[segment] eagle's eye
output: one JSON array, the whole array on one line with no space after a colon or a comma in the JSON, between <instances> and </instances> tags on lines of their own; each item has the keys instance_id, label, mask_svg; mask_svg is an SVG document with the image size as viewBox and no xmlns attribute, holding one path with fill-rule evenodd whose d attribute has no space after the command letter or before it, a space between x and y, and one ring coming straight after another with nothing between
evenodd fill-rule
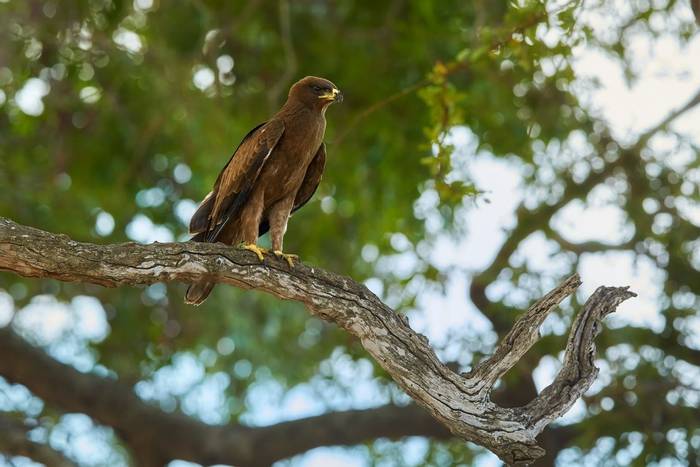
<instances>
[{"instance_id":1,"label":"eagle's eye","mask_svg":"<svg viewBox=\"0 0 700 467\"><path fill-rule=\"evenodd\" d=\"M313 89L316 92L320 92L322 91L322 87L317 85L315 85L314 84Z\"/></svg>"}]
</instances>

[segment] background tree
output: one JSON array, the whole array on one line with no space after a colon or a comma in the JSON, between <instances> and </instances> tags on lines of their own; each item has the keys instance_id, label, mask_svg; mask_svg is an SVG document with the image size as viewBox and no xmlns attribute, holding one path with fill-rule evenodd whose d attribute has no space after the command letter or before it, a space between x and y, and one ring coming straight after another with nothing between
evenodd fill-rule
<instances>
[{"instance_id":1,"label":"background tree","mask_svg":"<svg viewBox=\"0 0 700 467\"><path fill-rule=\"evenodd\" d=\"M285 243L305 261L364 281L389 304L425 324L439 315L426 296L455 296L455 283L468 287L469 300L486 324L478 329L459 329L443 340L442 357L465 369L491 350L496 336L509 329L519 309L591 261L607 260L611 269L634 261L651 272L655 287L649 292L657 321L645 326L619 320L616 331L603 334L606 370L573 419L543 433L547 464L591 460L644 465L664 459L683 464L696 462L700 443L697 421L699 353L696 338L700 280L698 139L682 123L700 101L695 90L671 114L649 115L632 131L620 131L592 104L591 95L611 77L592 74L581 56L600 56L617 65L631 87L643 73L640 47L672 42L689 54L698 53L694 19L687 3L674 1L636 2L403 2L340 1L162 2L78 1L10 1L0 5L0 216L92 242L184 240L188 218L242 135L279 105L290 83L305 73L327 76L343 89L347 100L329 116L327 172L314 201L296 215ZM460 441L451 442L421 413L391 418L392 406L368 409L379 404L405 404L407 399L347 334L308 315L298 305L221 286L197 312L181 303L182 287L157 285L142 289L115 289L28 280L1 274L3 314L19 334L80 370L115 375L167 411L176 407L207 423L241 422L263 424L319 411L307 401L316 397L329 413L353 407L374 418L366 426L400 426L406 431L374 431L338 444L367 443L349 452L368 463L467 464L485 452ZM8 456L27 455L51 465L41 453L88 466L128 462L131 447L118 433L44 403L21 386L4 384L0 392L1 428L27 434L36 451L0 446ZM499 195L478 193L476 159L509 166L521 179L520 202L492 259L477 266L454 259L481 226L468 223L473 211L495 209L479 201ZM548 356L561 350L574 303L544 325L545 340L503 382L500 403L521 406L537 393L532 371L554 364ZM566 218L606 205L616 213L618 231L601 238L577 239L566 226ZM413 439L394 443L373 439L411 434L429 436L429 443Z\"/></svg>"}]
</instances>

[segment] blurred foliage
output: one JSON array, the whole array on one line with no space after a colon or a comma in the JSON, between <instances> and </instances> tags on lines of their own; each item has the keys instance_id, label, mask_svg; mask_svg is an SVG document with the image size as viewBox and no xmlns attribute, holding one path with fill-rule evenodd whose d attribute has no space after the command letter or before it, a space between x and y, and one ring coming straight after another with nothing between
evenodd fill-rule
<instances>
[{"instance_id":1,"label":"blurred foliage","mask_svg":"<svg viewBox=\"0 0 700 467\"><path fill-rule=\"evenodd\" d=\"M459 238L468 228L461 220L477 193L468 171L461 170L451 128L468 127L481 151L514 161L522 170L528 199L501 254L473 280L484 287L497 282L519 288L531 301L578 267L581 256L606 249L584 251L562 241L549 220L573 199L584 199L597 185L612 186L633 233L625 250L651 260L665 275L659 302L666 324L662 332L627 326L601 336L612 368L606 385L587 399L587 414L565 456L578 461L605 441L611 460L634 443L636 466L671 457L691 464L700 447L697 419L698 389L682 379L677 363L699 365L698 349L689 344L688 324L698 316L699 275L696 252L698 228L677 206L698 201L698 150L686 136L667 131L675 143L666 153L650 151L647 140L632 145L614 141L605 123L579 101L580 89L597 84L575 74L571 59L577 46L596 49L620 63L630 84L637 78L628 36L641 33L687 42L695 32L691 16L677 13L688 6L675 1L631 2L623 8L615 2L473 1L253 1L247 2L115 0L60 2L54 0L2 0L0 8L0 216L90 242L185 240L188 218L243 135L277 109L294 79L313 73L333 80L345 93L345 102L328 110L328 166L317 196L291 220L285 246L307 262L377 284L388 302L402 311L413 310L422 291L441 289L451 271L434 265L434 246L440 237ZM111 290L91 286L22 279L3 273L0 286L11 294L16 310L49 293L66 302L78 294L97 297L107 312L110 330L106 338L90 347L96 362L132 382L150 379L180 355L195 354L210 374L228 374L226 421L245 420L247 398L258 382L273 381L285 390L313 379L344 386L324 364L340 353L362 360L366 356L359 343L333 327L308 316L299 305L222 286L196 311L182 304L183 285ZM536 231L558 244L554 257L568 266L548 272L531 270L517 247ZM435 465L468 464L484 450L458 442L429 444L424 462ZM564 342L560 332L548 336L505 383L508 387L523 383L544 354L557 354ZM505 296L480 308L497 330L514 319L518 305ZM365 452L376 462L402 459L396 444L376 442ZM488 353L493 338L481 336L462 344L467 355ZM580 17L583 7L611 20L604 35ZM403 400L381 369L373 372L386 400ZM404 254L411 258L410 274L385 265ZM691 156L682 166L668 163L668 156L681 151ZM417 200L430 194L435 200L426 213L418 208ZM655 219L660 212L669 215L670 227ZM573 137L584 139L576 150L567 142ZM60 416L46 408L44 415L51 421ZM639 360L625 365L616 361L624 357ZM567 324L572 318L566 309L560 317Z\"/></svg>"}]
</instances>

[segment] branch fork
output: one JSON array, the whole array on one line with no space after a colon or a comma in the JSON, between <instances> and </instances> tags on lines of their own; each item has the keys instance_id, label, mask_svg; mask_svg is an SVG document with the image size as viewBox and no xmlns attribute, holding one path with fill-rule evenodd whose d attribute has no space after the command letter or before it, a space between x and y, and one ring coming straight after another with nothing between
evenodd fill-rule
<instances>
[{"instance_id":1,"label":"branch fork","mask_svg":"<svg viewBox=\"0 0 700 467\"><path fill-rule=\"evenodd\" d=\"M562 367L554 381L526 406L517 408L503 408L490 401L490 393L496 381L515 365L539 338L539 327L553 309L581 285L580 277L574 274L528 309L516 322L491 355L462 376L441 363L424 337L411 329L404 318L386 305L365 287L348 278L300 264L291 269L281 259L267 258L262 265L247 251L218 244L190 243L96 245L76 242L68 238L17 224L0 217L0 270L9 270L26 277L48 277L59 280L92 283L105 286L138 285L172 281L195 282L204 280L264 291L278 297L303 302L312 314L338 325L357 337L367 351L413 399L455 435L488 448L509 464L527 464L542 456L545 451L537 445L536 438L548 424L565 413L591 385L597 375L594 339L601 330L601 321L623 301L636 295L624 287L601 287L585 302L570 331Z\"/></svg>"}]
</instances>

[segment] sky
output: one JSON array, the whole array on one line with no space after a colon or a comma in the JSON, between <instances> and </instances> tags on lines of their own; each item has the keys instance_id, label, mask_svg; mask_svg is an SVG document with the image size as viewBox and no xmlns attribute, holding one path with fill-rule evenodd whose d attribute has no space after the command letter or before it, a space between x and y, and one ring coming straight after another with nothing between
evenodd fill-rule
<instances>
[{"instance_id":1,"label":"sky","mask_svg":"<svg viewBox=\"0 0 700 467\"><path fill-rule=\"evenodd\" d=\"M462 213L465 226L473 226L459 242L447 237L437 240L432 256L439 268L458 271L450 274L445 294L434 292L421 295L417 309L409 314L412 327L428 336L445 360L455 358L455 346L449 346L452 335L490 332L490 324L476 311L467 298L470 272L489 264L514 222L514 209L524 197L522 168L514 161L475 151L474 135L466 128L455 128L450 135L466 168L490 203L476 202ZM578 75L598 79L601 85L595 90L581 84L578 94L584 105L609 123L616 138L629 144L700 90L700 40L698 36L683 50L672 37L651 41L641 33L632 40L635 68L641 77L630 88L620 67L601 53L584 46L577 48L573 64ZM370 363L362 360L354 362L338 350L325 362L351 392L323 389L321 377L286 392L273 381L262 381L251 389L248 400L251 409L243 421L257 425L319 414L329 409L364 408L388 403L388 397L373 384ZM104 309L96 299L82 296L61 304L50 296L39 297L19 313L13 315L10 295L0 292L0 326L11 320L18 331L31 332L38 343L47 346L53 356L87 371L95 364L85 347L88 342L102 340L110 332ZM629 285L640 297L624 302L606 324L613 327L629 324L657 329L664 325L657 301L662 274L650 261L635 261L629 252L612 252L584 256L579 269L582 278L581 297L587 297L600 285ZM226 405L223 395L229 376L223 373L205 375L206 356L183 353L175 358L173 364L158 371L151 380L137 384L136 390L143 399L163 401L175 396L184 396L183 410L210 423L222 422L219 415ZM608 242L624 241L627 235L623 214L603 187L591 196L591 204L572 202L552 223L570 241L598 240ZM96 428L87 416L72 414L64 416L58 432L51 435L51 444L58 448L67 447L79 458L98 460L107 455L110 431ZM364 466L364 449L320 448L279 464L307 467ZM541 236L532 236L518 254L536 270L557 269L548 256L553 247ZM141 215L131 223L127 234L138 241L173 240L171 233ZM48 91L41 84L30 80L14 99L28 115L42 114L42 98ZM30 413L39 411L42 403L20 388L0 391L0 409L19 405ZM700 145L700 110L692 110L673 123L673 129L683 133ZM544 358L534 375L539 389L552 380L559 365L555 358ZM407 466L421 458L428 445L423 439L411 438L403 443ZM605 15L592 12L581 18L603 35L609 25ZM107 216L98 216L97 231L111 231L115 223ZM573 422L582 415L582 403L577 403L563 421ZM479 466L500 465L494 455L486 454L479 459ZM700 226L700 208L688 207L687 216ZM235 351L235 342L218 342L219 351ZM669 143L661 135L651 141L652 147L662 148ZM195 205L183 203L179 217L187 218ZM189 167L179 167L179 177L186 183ZM518 300L518 291L495 289L494 293L508 293ZM382 291L374 280L366 284L380 295ZM578 143L574 134L567 143L575 150ZM172 462L170 467L188 467L195 464ZM554 332L563 332L554 321L548 324ZM115 37L132 47L133 38ZM141 202L148 203L155 194L145 194ZM429 193L418 203L431 203ZM251 371L243 364L234 371ZM319 390L327 396L318 398ZM600 377L605 379L605 366ZM195 80L207 78L200 74Z\"/></svg>"}]
</instances>

